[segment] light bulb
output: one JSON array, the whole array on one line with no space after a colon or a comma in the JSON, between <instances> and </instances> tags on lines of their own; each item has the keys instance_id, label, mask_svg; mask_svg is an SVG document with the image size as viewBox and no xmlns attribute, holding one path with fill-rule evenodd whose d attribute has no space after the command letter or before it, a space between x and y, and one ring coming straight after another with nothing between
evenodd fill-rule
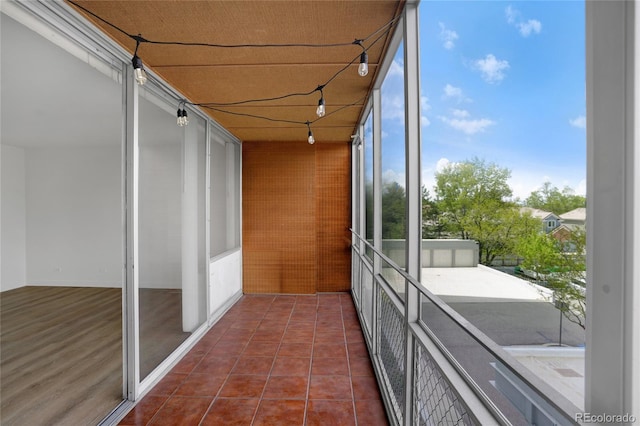
<instances>
[{"instance_id":1,"label":"light bulb","mask_svg":"<svg viewBox=\"0 0 640 426\"><path fill-rule=\"evenodd\" d=\"M312 145L313 144L315 143L315 140L313 135L311 131L312 130L309 130L308 135L308 143Z\"/></svg>"},{"instance_id":2,"label":"light bulb","mask_svg":"<svg viewBox=\"0 0 640 426\"><path fill-rule=\"evenodd\" d=\"M188 116L187 113L186 109L183 109L182 112L182 118L183 126L185 126L189 124Z\"/></svg>"},{"instance_id":3,"label":"light bulb","mask_svg":"<svg viewBox=\"0 0 640 426\"><path fill-rule=\"evenodd\" d=\"M366 52L362 52L360 59L360 63L358 68L358 72L360 76L365 77L368 73L368 56Z\"/></svg>"},{"instance_id":4,"label":"light bulb","mask_svg":"<svg viewBox=\"0 0 640 426\"><path fill-rule=\"evenodd\" d=\"M182 122L182 110L179 108L177 111L177 125L179 126L183 126Z\"/></svg>"},{"instance_id":5,"label":"light bulb","mask_svg":"<svg viewBox=\"0 0 640 426\"><path fill-rule=\"evenodd\" d=\"M137 55L133 55L132 62L134 70L134 74L136 82L141 86L145 84L147 80L147 76L145 71L143 67L141 59Z\"/></svg>"},{"instance_id":6,"label":"light bulb","mask_svg":"<svg viewBox=\"0 0 640 426\"><path fill-rule=\"evenodd\" d=\"M316 113L318 117L322 117L325 115L326 111L325 106L325 102L323 97L321 97L318 103L318 107L317 108Z\"/></svg>"}]
</instances>

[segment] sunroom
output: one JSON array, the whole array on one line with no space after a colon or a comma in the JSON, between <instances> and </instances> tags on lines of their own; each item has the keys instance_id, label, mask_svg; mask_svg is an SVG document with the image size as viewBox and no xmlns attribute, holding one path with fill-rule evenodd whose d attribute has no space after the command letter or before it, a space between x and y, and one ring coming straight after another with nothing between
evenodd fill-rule
<instances>
[{"instance_id":1,"label":"sunroom","mask_svg":"<svg viewBox=\"0 0 640 426\"><path fill-rule=\"evenodd\" d=\"M269 414L278 403L297 415L289 424L335 421L338 407L346 407L345 424L572 424L620 419L629 424L640 414L639 331L640 174L638 64L640 12L634 2L585 2L586 49L587 229L587 320L582 394L578 402L535 373L429 289L423 269L450 258L452 270L477 256L465 243L427 248L422 237L423 157L431 155L422 143L424 103L421 87L420 15L430 2L391 1L333 2L248 1L150 2L74 1L2 2L2 139L1 424L169 424L168 409L181 414L173 397L198 399L200 416L181 419L194 424L222 421L216 403L226 402L249 424L274 423ZM405 226L402 237L391 241L383 236L382 187L390 150L401 160ZM235 358L211 395L184 395L190 378L218 377L219 358L205 362L208 356ZM235 376L252 376L253 397L234 394L230 385L245 357L263 370ZM286 359L289 367L308 362L300 377L279 373L279 356L295 348L309 352ZM303 388L300 394L276 397L271 379ZM337 399L328 388L342 382L348 395ZM400 126L392 129L385 124L391 113ZM330 361L346 363L342 373Z\"/></svg>"}]
</instances>

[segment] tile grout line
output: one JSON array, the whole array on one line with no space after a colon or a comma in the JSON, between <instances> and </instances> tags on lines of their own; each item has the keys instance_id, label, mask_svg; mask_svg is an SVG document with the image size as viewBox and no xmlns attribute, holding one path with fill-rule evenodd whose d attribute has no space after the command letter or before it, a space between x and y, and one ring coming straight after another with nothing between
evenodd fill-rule
<instances>
[{"instance_id":1,"label":"tile grout line","mask_svg":"<svg viewBox=\"0 0 640 426\"><path fill-rule=\"evenodd\" d=\"M236 361L230 369L226 375L225 379L219 388L199 422L198 424L201 425L204 420L211 410L214 404L219 398L220 393L228 381L231 374L234 369L237 365L252 338L257 330L258 325L245 344L242 350L239 354L235 355L237 357ZM232 327L229 325L223 334L218 340L217 344L220 340ZM207 354L213 349L214 345L209 350ZM251 297L249 297L244 300L251 300ZM264 315L260 321L261 323L264 319ZM192 371L192 373L195 369L195 366ZM256 413L257 411L257 405L256 407ZM244 315L241 316L244 318ZM273 299L271 303L273 303Z\"/></svg>"},{"instance_id":2,"label":"tile grout line","mask_svg":"<svg viewBox=\"0 0 640 426\"><path fill-rule=\"evenodd\" d=\"M303 426L307 424L307 418L309 402L310 391L312 371L313 365L313 358L315 342L316 333L317 325L317 315L320 298L320 296L316 294L316 301L314 313L315 317L313 331L313 335L311 341L311 349L309 365L309 369L307 377L307 388L305 398L305 406L303 416Z\"/></svg>"},{"instance_id":3,"label":"tile grout line","mask_svg":"<svg viewBox=\"0 0 640 426\"><path fill-rule=\"evenodd\" d=\"M340 306L342 323L342 327L344 335L345 348L347 363L348 372L349 380L351 388L352 396L352 405L354 420L355 425L358 425L356 401L355 393L353 383L353 377L351 369L351 361L350 363L351 356L350 354L345 324L344 321L344 312L342 304L342 295L340 298Z\"/></svg>"},{"instance_id":4,"label":"tile grout line","mask_svg":"<svg viewBox=\"0 0 640 426\"><path fill-rule=\"evenodd\" d=\"M167 396L165 401L164 401L145 425L151 425L158 414L166 405L171 398L174 397L179 388L180 388L191 375L222 337L221 335L217 340L215 344L208 349L200 360L182 380L176 387L171 394ZM216 398L217 394L221 390L219 389L206 411L199 423L201 423L204 418L209 411L211 405ZM160 384L164 378L154 385L154 388ZM181 362L184 357L189 356L189 352L180 360ZM226 333L230 327L229 326L222 335ZM154 396L149 393L144 397L149 396ZM213 327L205 334L206 335L210 331ZM170 370L168 374L171 374L171 370ZM154 389L152 388L149 392L150 392ZM175 368L175 365L172 369Z\"/></svg>"},{"instance_id":5,"label":"tile grout line","mask_svg":"<svg viewBox=\"0 0 640 426\"><path fill-rule=\"evenodd\" d=\"M269 383L277 355L281 347L284 336L284 330L283 335L280 339L278 346L273 356L271 367L267 375L267 378L265 382L264 387L259 398L258 397L258 402L253 415L250 425L254 424L259 409L264 399L264 395L266 391L267 384ZM292 317L294 308L296 304L295 302L291 308L285 327L285 332L288 327ZM273 302L277 299L279 295L275 295L270 305L269 309L273 306Z\"/></svg>"}]
</instances>

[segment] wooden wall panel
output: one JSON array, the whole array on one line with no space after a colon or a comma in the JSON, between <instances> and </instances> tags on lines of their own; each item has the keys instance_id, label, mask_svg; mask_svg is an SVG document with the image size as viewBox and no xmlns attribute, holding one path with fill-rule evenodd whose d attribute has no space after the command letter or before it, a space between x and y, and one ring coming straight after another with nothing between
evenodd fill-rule
<instances>
[{"instance_id":1,"label":"wooden wall panel","mask_svg":"<svg viewBox=\"0 0 640 426\"><path fill-rule=\"evenodd\" d=\"M350 269L351 265L350 248L350 234L349 230L351 217L350 204L351 200L350 183L350 150L348 144L318 144L316 154L316 219L318 258L318 282L317 291L322 292L349 291L350 287Z\"/></svg>"},{"instance_id":2,"label":"wooden wall panel","mask_svg":"<svg viewBox=\"0 0 640 426\"><path fill-rule=\"evenodd\" d=\"M306 143L258 143L244 142L243 147L243 287L245 293L315 293L317 276L314 189L315 173L315 150Z\"/></svg>"},{"instance_id":3,"label":"wooden wall panel","mask_svg":"<svg viewBox=\"0 0 640 426\"><path fill-rule=\"evenodd\" d=\"M344 291L350 288L350 260L348 227L350 222L350 162L348 145L324 144L310 145L298 142L260 143L244 142L243 148L243 288L245 293L291 293L302 294L320 291Z\"/></svg>"}]
</instances>

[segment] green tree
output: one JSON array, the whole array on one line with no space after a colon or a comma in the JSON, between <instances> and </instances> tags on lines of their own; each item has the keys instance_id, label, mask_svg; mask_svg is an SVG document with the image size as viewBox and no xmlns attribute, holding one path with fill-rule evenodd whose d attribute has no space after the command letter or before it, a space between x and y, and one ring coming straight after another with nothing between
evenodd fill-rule
<instances>
[{"instance_id":1,"label":"green tree","mask_svg":"<svg viewBox=\"0 0 640 426\"><path fill-rule=\"evenodd\" d=\"M524 260L521 266L526 269L533 271L538 281L544 280L547 286L554 291L554 298L558 307L566 318L584 329L586 325L586 300L584 283L585 273L585 254L586 234L581 230L573 230L564 240L559 240L547 234L534 232L521 239L517 246L517 252Z\"/></svg>"},{"instance_id":2,"label":"green tree","mask_svg":"<svg viewBox=\"0 0 640 426\"><path fill-rule=\"evenodd\" d=\"M479 262L485 265L491 265L496 257L514 254L518 243L522 236L538 230L540 226L540 221L528 215L522 215L516 206L500 204L495 202L486 202L477 205L464 220L464 226L471 238L479 242Z\"/></svg>"},{"instance_id":3,"label":"green tree","mask_svg":"<svg viewBox=\"0 0 640 426\"><path fill-rule=\"evenodd\" d=\"M444 223L438 207L438 203L432 198L427 188L423 184L422 189L422 239L437 238L441 238L445 227Z\"/></svg>"},{"instance_id":4,"label":"green tree","mask_svg":"<svg viewBox=\"0 0 640 426\"><path fill-rule=\"evenodd\" d=\"M436 182L435 191L436 201L444 222L451 232L457 232L464 239L470 239L470 234L467 228L474 211L488 205L494 208L499 209L512 205L506 200L512 196L512 191L507 182L511 174L508 169L500 167L493 163L487 163L483 160L476 158L460 163L452 163L448 165L441 171L435 174Z\"/></svg>"},{"instance_id":5,"label":"green tree","mask_svg":"<svg viewBox=\"0 0 640 426\"><path fill-rule=\"evenodd\" d=\"M533 219L529 216L523 216L511 200L512 191L507 182L511 174L509 169L476 158L460 163L452 163L436 174L436 183L435 190L437 210L440 216L439 220L447 231L457 234L464 239L474 239L478 241L480 252L480 263L490 265L496 256L512 254L518 238L522 235L539 228L539 221Z\"/></svg>"},{"instance_id":6,"label":"green tree","mask_svg":"<svg viewBox=\"0 0 640 426\"><path fill-rule=\"evenodd\" d=\"M555 268L559 261L558 241L549 235L541 232L532 232L519 240L516 246L516 252L523 260L520 266L523 268L533 272L536 281L544 281L545 277Z\"/></svg>"},{"instance_id":7,"label":"green tree","mask_svg":"<svg viewBox=\"0 0 640 426\"><path fill-rule=\"evenodd\" d=\"M561 190L551 184L549 181L544 183L542 188L531 193L524 203L526 206L552 212L559 215L575 209L586 206L586 199L584 196L576 195L570 187L566 186Z\"/></svg>"},{"instance_id":8,"label":"green tree","mask_svg":"<svg viewBox=\"0 0 640 426\"><path fill-rule=\"evenodd\" d=\"M385 182L382 186L382 239L405 239L406 205L406 197L405 190L401 185L396 182Z\"/></svg>"}]
</instances>

